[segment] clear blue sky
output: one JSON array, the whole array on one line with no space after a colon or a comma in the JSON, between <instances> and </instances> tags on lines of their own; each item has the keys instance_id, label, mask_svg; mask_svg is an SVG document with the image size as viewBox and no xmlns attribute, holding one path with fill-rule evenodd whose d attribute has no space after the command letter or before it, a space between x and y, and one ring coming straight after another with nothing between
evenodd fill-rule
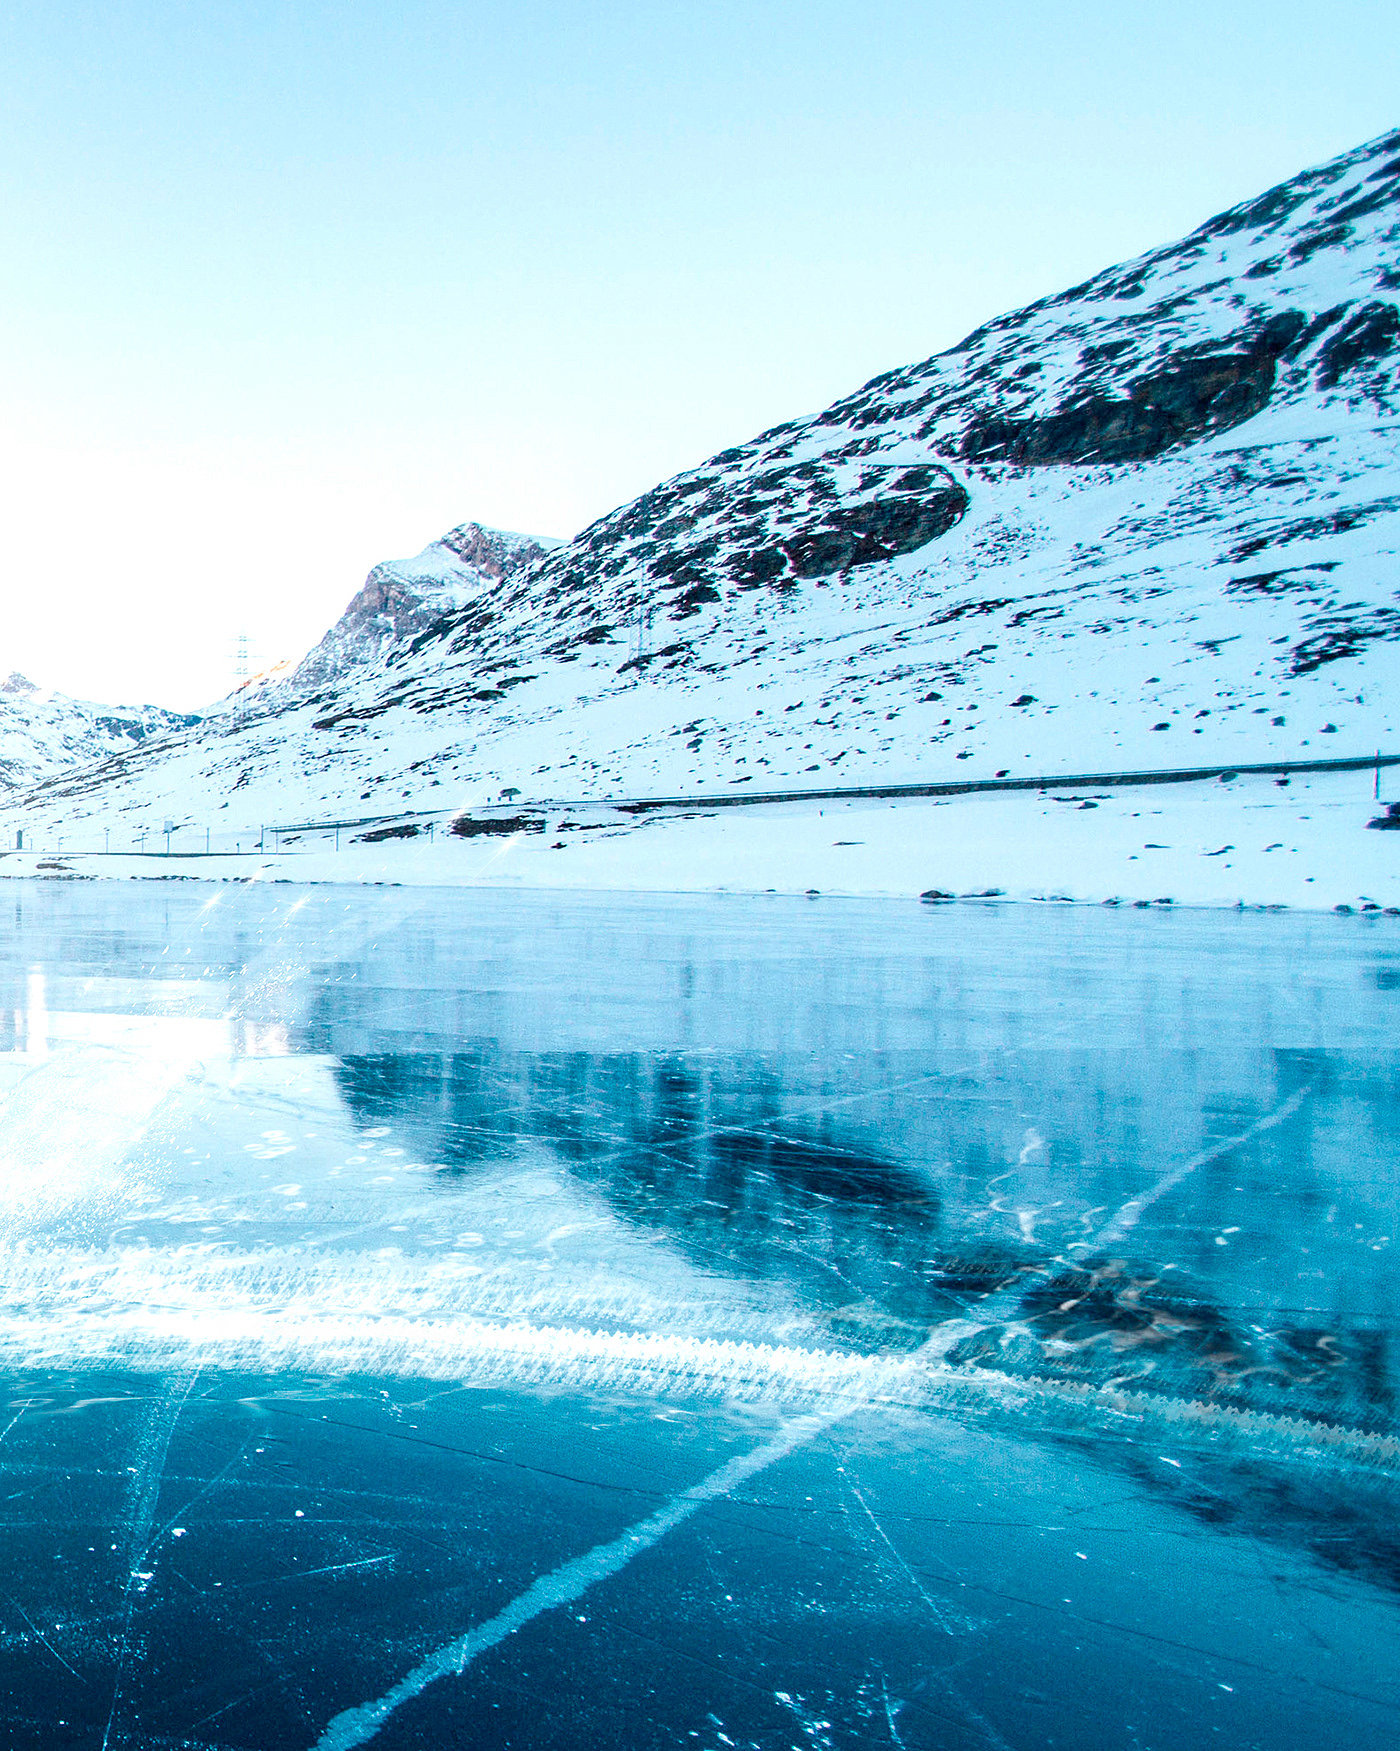
<instances>
[{"instance_id":1,"label":"clear blue sky","mask_svg":"<svg viewBox=\"0 0 1400 1751\"><path fill-rule=\"evenodd\" d=\"M196 704L225 690L238 629L266 656L294 653L320 634L377 559L409 553L463 518L563 536L681 467L954 341L979 321L1185 231L1213 211L1400 122L1400 8L1371 0L1124 3L701 0L262 3L258 0L57 0L7 9L0 21L0 321L0 438L6 499L0 666L88 696Z\"/></svg>"}]
</instances>

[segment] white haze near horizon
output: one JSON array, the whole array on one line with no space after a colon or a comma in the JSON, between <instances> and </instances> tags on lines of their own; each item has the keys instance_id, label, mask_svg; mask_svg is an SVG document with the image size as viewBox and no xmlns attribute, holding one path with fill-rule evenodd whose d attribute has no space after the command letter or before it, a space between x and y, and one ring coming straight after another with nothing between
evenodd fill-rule
<instances>
[{"instance_id":1,"label":"white haze near horizon","mask_svg":"<svg viewBox=\"0 0 1400 1751\"><path fill-rule=\"evenodd\" d=\"M1362 1L1238 0L1233 8L993 0L979 9L915 0L716 0L702 9L629 0L325 5L269 0L64 0L0 18L3 77L0 308L11 343L0 370L0 469L7 488L0 668L91 699L197 707L227 690L239 631L263 661L298 654L322 633L377 560L410 554L462 519L563 537L680 468L953 342L983 319L1186 231L1210 213L1395 124L1400 30L1393 7Z\"/></svg>"}]
</instances>

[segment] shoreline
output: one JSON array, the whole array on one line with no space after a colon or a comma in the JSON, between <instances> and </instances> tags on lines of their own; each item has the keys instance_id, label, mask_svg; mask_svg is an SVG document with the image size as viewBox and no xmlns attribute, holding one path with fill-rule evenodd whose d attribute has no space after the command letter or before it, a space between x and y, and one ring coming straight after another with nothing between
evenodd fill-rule
<instances>
[{"instance_id":1,"label":"shoreline","mask_svg":"<svg viewBox=\"0 0 1400 1751\"><path fill-rule=\"evenodd\" d=\"M370 841L329 824L278 830L297 842L270 850L103 850L81 845L0 852L0 878L184 880L634 892L738 893L1109 904L1385 913L1400 911L1400 836L1367 828L1387 807L1373 797L1373 766L1278 777L1237 771L1230 777L1152 786L1065 783L1042 791L747 802L741 810L693 804L634 812L627 804L512 805L433 811L430 826L421 810L381 818L401 825ZM479 830L466 837L451 834L448 823L467 814Z\"/></svg>"}]
</instances>

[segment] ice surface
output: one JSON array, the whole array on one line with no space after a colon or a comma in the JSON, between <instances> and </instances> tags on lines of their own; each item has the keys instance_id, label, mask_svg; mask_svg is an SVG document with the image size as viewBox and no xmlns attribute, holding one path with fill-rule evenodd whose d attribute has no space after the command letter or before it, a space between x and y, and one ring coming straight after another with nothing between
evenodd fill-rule
<instances>
[{"instance_id":1,"label":"ice surface","mask_svg":"<svg viewBox=\"0 0 1400 1751\"><path fill-rule=\"evenodd\" d=\"M1396 1719L1395 1167L1400 934L1390 919L439 891L199 890L13 883L0 920L0 1348L10 1384L0 1419L0 1738L15 1745L261 1751L328 1746L934 1746L1311 1747L1340 1729L1393 1737Z\"/></svg>"}]
</instances>

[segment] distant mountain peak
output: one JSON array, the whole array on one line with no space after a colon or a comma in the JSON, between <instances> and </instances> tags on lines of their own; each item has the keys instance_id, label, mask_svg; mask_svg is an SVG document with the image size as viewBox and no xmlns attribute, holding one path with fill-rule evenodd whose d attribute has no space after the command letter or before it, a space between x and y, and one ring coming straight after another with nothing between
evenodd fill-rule
<instances>
[{"instance_id":1,"label":"distant mountain peak","mask_svg":"<svg viewBox=\"0 0 1400 1751\"><path fill-rule=\"evenodd\" d=\"M248 693L257 695L260 705L280 705L339 685L352 675L376 666L385 655L549 552L558 543L546 538L498 530L470 521L458 525L412 558L377 563L335 624L297 664L282 664L249 682Z\"/></svg>"},{"instance_id":2,"label":"distant mountain peak","mask_svg":"<svg viewBox=\"0 0 1400 1751\"><path fill-rule=\"evenodd\" d=\"M113 706L77 699L37 686L20 672L12 671L0 684L0 790L25 789L57 777L100 772L113 756L128 755L147 743L160 741L201 721L198 717L153 706Z\"/></svg>"}]
</instances>

